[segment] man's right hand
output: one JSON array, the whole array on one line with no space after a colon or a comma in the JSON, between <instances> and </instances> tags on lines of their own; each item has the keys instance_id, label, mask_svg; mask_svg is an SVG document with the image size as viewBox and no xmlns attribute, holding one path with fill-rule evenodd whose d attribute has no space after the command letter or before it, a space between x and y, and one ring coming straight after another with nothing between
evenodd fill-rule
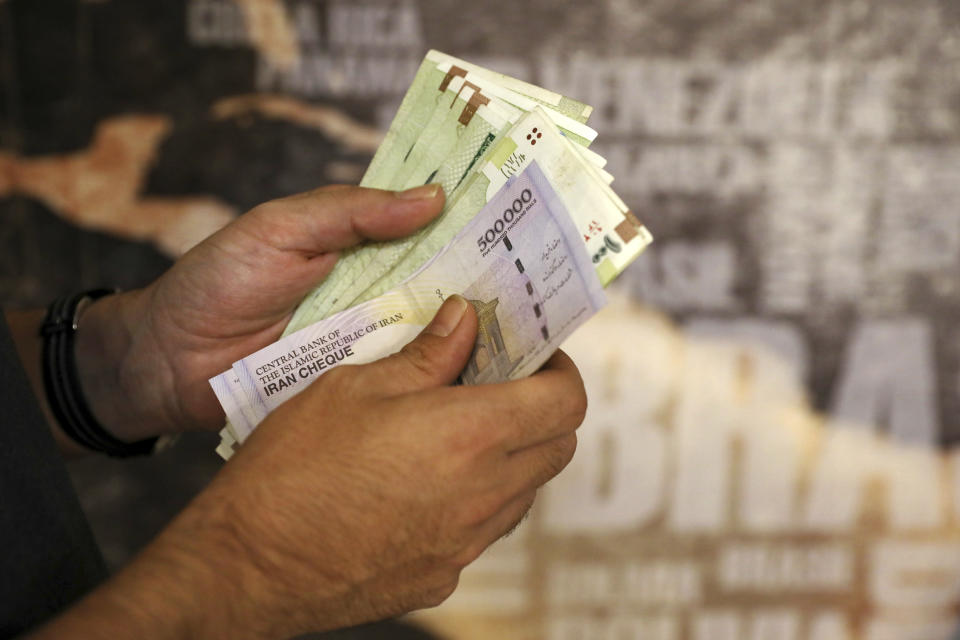
<instances>
[{"instance_id":1,"label":"man's right hand","mask_svg":"<svg viewBox=\"0 0 960 640\"><path fill-rule=\"evenodd\" d=\"M87 619L112 617L102 607L122 607L130 615L147 611L152 621L172 619L198 637L281 637L360 624L439 604L454 591L460 571L514 526L530 508L538 488L564 468L572 456L587 403L582 381L572 361L559 351L541 371L527 379L495 385L451 386L471 355L478 325L474 311L461 297L448 299L431 325L398 354L367 365L338 367L270 414L211 484L136 561L77 608ZM156 623L147 629L157 638Z\"/></svg>"}]
</instances>

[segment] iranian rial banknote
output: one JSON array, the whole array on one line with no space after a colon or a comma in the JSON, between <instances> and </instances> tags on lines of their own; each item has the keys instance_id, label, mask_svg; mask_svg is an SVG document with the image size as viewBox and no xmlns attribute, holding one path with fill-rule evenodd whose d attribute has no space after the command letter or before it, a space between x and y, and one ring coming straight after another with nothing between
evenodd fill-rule
<instances>
[{"instance_id":1,"label":"iranian rial banknote","mask_svg":"<svg viewBox=\"0 0 960 640\"><path fill-rule=\"evenodd\" d=\"M308 386L311 381L340 364L369 362L393 353L412 339L428 324L446 297L458 292L475 307L482 329L471 360L461 377L466 384L494 382L524 377L536 371L571 333L605 304L604 293L569 209L537 163L531 161L523 171L511 177L445 248L404 283L378 297L305 328L240 361L210 382L231 420L241 442L269 412Z\"/></svg>"},{"instance_id":2,"label":"iranian rial banknote","mask_svg":"<svg viewBox=\"0 0 960 640\"><path fill-rule=\"evenodd\" d=\"M401 190L429 182L438 182L445 190L447 201L441 220L453 209L472 176L481 166L500 140L529 112L517 108L496 97L488 98L482 95L493 86L485 79L478 88L456 75L447 88L460 98L442 100L440 108L409 152L402 166L387 185L390 189ZM360 249L348 259L351 266L340 272L338 283L322 289L323 298L300 310L289 327L294 330L352 305L370 287L376 285L377 294L397 284L398 280L380 281L401 260L415 259L418 265L431 256L408 255L424 236L435 232L433 224L409 237L384 243L375 243ZM596 132L557 112L541 108L538 103L498 87L495 92L547 117L567 140L575 139L586 145L595 138ZM570 145L582 150L586 161L602 166L606 162L599 156L578 145ZM558 120L578 130L580 135L576 135L558 125ZM447 107L448 100L454 107Z\"/></svg>"},{"instance_id":3,"label":"iranian rial banknote","mask_svg":"<svg viewBox=\"0 0 960 640\"><path fill-rule=\"evenodd\" d=\"M332 307L338 310L375 297L405 280L445 245L503 186L509 178L536 161L564 202L579 233L580 241L592 259L602 285L608 285L652 240L650 234L613 193L606 181L590 162L577 151L577 145L570 143L560 134L542 109L537 107L517 122L488 155L479 172L472 177L463 194L444 215L429 226L427 231L400 242L415 244L367 289Z\"/></svg>"},{"instance_id":4,"label":"iranian rial banknote","mask_svg":"<svg viewBox=\"0 0 960 640\"><path fill-rule=\"evenodd\" d=\"M430 51L425 58L390 127L361 182L361 186L401 189L433 180L442 183L448 198L447 209L458 199L458 189L475 170L500 136L525 113L539 105L546 109L555 125L574 141L586 146L596 138L596 132L582 124L593 109L587 105L535 86L476 66L436 51ZM285 331L286 335L344 308L393 264L409 250L410 241L392 243L376 243L346 251L328 277L302 301Z\"/></svg>"},{"instance_id":5,"label":"iranian rial banknote","mask_svg":"<svg viewBox=\"0 0 960 640\"><path fill-rule=\"evenodd\" d=\"M516 120L521 113L507 105L493 104L490 100L475 102L482 97L474 88L465 86L462 78L456 77L448 86L429 121L412 147L404 153L404 158L392 176L383 174L377 187L401 190L433 181L440 166L460 141L475 142L479 148L486 139L495 140L511 125L508 116ZM354 249L340 260L325 282L301 305L288 327L287 333L312 323L332 313L346 308L356 295L378 279L397 261L408 252L416 237L429 232L429 228L398 241L374 243ZM447 208L455 201L454 185L446 184Z\"/></svg>"}]
</instances>

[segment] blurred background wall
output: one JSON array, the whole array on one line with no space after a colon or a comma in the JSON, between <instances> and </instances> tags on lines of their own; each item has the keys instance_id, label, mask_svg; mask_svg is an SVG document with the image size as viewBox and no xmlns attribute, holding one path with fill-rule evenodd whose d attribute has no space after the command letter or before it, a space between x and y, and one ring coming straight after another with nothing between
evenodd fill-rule
<instances>
[{"instance_id":1,"label":"blurred background wall","mask_svg":"<svg viewBox=\"0 0 960 640\"><path fill-rule=\"evenodd\" d=\"M441 608L415 616L411 624L454 639L645 640L948 639L960 625L960 461L950 451L960 436L960 5L954 0L632 0L491 2L335 0L0 0L0 301L7 307L44 305L58 294L96 286L136 287L152 280L190 246L258 202L328 183L358 181L426 49L440 49L589 102L616 187L658 239L615 287L610 308L576 334L569 345L587 380L592 404L574 463L548 488L526 524L465 573L458 593ZM146 542L219 468L214 436L198 433L159 458L135 462L81 461L71 471L109 562L116 568ZM384 625L337 634L338 638L427 637L412 628Z\"/></svg>"}]
</instances>

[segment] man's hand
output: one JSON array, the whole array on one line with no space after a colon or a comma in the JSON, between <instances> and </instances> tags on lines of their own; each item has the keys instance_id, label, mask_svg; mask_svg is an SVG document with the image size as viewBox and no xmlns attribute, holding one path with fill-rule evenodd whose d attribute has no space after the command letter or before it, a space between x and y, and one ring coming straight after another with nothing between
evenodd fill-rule
<instances>
[{"instance_id":1,"label":"man's hand","mask_svg":"<svg viewBox=\"0 0 960 640\"><path fill-rule=\"evenodd\" d=\"M446 301L432 324L400 353L369 365L338 367L270 414L210 485L139 558L114 579L40 634L44 638L74 637L99 638L127 637L278 638L367 622L440 603L453 591L461 570L520 520L534 499L537 488L558 473L572 457L587 403L581 378L571 360L561 352L531 378L495 385L451 386L470 356L478 327L475 313L461 297Z\"/></svg>"},{"instance_id":2,"label":"man's hand","mask_svg":"<svg viewBox=\"0 0 960 640\"><path fill-rule=\"evenodd\" d=\"M255 208L187 253L160 279L145 289L109 297L94 304L84 315L77 338L77 361L85 394L100 422L122 439L132 440L197 428L217 429L225 419L207 381L239 359L277 340L299 301L330 272L341 250L366 240L385 240L405 236L427 223L441 211L445 198L438 186L431 185L403 193L342 186L330 187L268 203Z\"/></svg>"}]
</instances>

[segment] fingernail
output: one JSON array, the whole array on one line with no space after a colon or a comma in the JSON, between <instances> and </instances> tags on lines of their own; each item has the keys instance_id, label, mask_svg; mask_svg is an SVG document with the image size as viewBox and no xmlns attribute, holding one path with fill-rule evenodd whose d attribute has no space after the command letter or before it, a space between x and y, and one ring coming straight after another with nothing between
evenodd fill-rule
<instances>
[{"instance_id":1,"label":"fingernail","mask_svg":"<svg viewBox=\"0 0 960 640\"><path fill-rule=\"evenodd\" d=\"M405 200L415 200L422 199L426 200L435 198L440 188L440 184L429 184L396 193L396 197Z\"/></svg>"},{"instance_id":2,"label":"fingernail","mask_svg":"<svg viewBox=\"0 0 960 640\"><path fill-rule=\"evenodd\" d=\"M441 337L448 337L459 324L463 317L467 307L468 303L461 295L451 295L443 304L435 317L427 327L424 332Z\"/></svg>"}]
</instances>

